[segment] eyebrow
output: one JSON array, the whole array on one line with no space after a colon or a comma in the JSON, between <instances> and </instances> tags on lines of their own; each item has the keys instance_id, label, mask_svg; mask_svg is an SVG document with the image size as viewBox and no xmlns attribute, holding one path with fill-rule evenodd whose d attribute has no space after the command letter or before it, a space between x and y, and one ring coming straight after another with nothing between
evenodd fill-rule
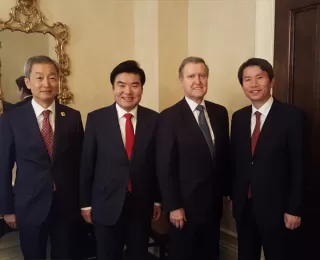
<instances>
[{"instance_id":1,"label":"eyebrow","mask_svg":"<svg viewBox=\"0 0 320 260\"><path fill-rule=\"evenodd\" d=\"M140 84L140 82L138 81L134 81L136 82L132 82L131 85L136 84ZM115 82L118 84L125 84L127 83L120 81Z\"/></svg>"},{"instance_id":2,"label":"eyebrow","mask_svg":"<svg viewBox=\"0 0 320 260\"><path fill-rule=\"evenodd\" d=\"M260 76L264 76L263 73L258 73L252 76L245 76L244 74L243 78L248 78Z\"/></svg>"}]
</instances>

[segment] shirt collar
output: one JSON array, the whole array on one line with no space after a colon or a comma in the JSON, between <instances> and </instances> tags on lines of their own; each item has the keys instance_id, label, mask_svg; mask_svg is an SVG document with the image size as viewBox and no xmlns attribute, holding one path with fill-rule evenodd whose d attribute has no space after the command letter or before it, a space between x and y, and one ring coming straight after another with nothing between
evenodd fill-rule
<instances>
[{"instance_id":1,"label":"shirt collar","mask_svg":"<svg viewBox=\"0 0 320 260\"><path fill-rule=\"evenodd\" d=\"M192 100L189 98L185 96L185 99L189 106L192 111L193 112L194 112L199 104L197 104L197 103ZM200 104L200 105L204 106L205 110L206 108L205 103L203 99L201 103Z\"/></svg>"},{"instance_id":2,"label":"shirt collar","mask_svg":"<svg viewBox=\"0 0 320 260\"><path fill-rule=\"evenodd\" d=\"M260 112L262 115L267 116L270 110L274 100L272 96L271 96L267 102L261 107L258 109L256 109L252 104L252 116L254 115L256 111Z\"/></svg>"},{"instance_id":3,"label":"shirt collar","mask_svg":"<svg viewBox=\"0 0 320 260\"><path fill-rule=\"evenodd\" d=\"M138 106L137 106L130 111L128 112L126 111L117 104L119 103L116 103L116 108L118 116L118 119L123 118L121 117L125 117L123 116L128 113L132 114L134 118L137 118L137 112Z\"/></svg>"},{"instance_id":4,"label":"shirt collar","mask_svg":"<svg viewBox=\"0 0 320 260\"><path fill-rule=\"evenodd\" d=\"M28 99L26 98L32 97L32 95L28 95L24 97L23 100Z\"/></svg>"},{"instance_id":5,"label":"shirt collar","mask_svg":"<svg viewBox=\"0 0 320 260\"><path fill-rule=\"evenodd\" d=\"M54 116L55 114L55 101L53 101L51 105L46 109L44 108L40 105L39 105L33 98L31 102L33 107L33 108L35 112L36 117L38 118L43 112L43 111L48 110L50 110Z\"/></svg>"}]
</instances>

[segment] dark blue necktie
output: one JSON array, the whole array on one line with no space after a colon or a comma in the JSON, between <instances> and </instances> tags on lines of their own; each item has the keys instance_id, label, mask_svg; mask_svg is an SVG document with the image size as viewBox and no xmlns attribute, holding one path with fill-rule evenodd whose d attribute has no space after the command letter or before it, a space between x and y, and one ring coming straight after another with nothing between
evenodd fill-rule
<instances>
[{"instance_id":1,"label":"dark blue necktie","mask_svg":"<svg viewBox=\"0 0 320 260\"><path fill-rule=\"evenodd\" d=\"M210 132L209 127L207 121L205 117L204 110L204 106L202 105L198 105L196 108L199 112L198 120L199 124L199 126L204 136L207 143L212 157L213 157L214 153L214 147Z\"/></svg>"}]
</instances>

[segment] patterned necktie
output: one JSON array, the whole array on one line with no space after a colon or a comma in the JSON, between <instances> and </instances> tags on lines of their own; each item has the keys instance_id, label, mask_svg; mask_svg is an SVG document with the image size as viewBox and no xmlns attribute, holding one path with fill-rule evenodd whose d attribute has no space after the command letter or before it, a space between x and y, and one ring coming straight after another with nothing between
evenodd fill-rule
<instances>
[{"instance_id":1,"label":"patterned necktie","mask_svg":"<svg viewBox=\"0 0 320 260\"><path fill-rule=\"evenodd\" d=\"M50 123L49 116L51 112L50 110L44 110L42 114L43 114L44 119L42 124L41 133L47 150L50 158L52 161L53 147L53 130Z\"/></svg>"},{"instance_id":2,"label":"patterned necktie","mask_svg":"<svg viewBox=\"0 0 320 260\"><path fill-rule=\"evenodd\" d=\"M210 132L210 130L207 121L205 117L204 110L204 106L202 105L198 105L196 108L199 112L198 120L199 124L199 126L204 136L207 143L212 157L213 157L214 151L214 147Z\"/></svg>"},{"instance_id":3,"label":"patterned necktie","mask_svg":"<svg viewBox=\"0 0 320 260\"><path fill-rule=\"evenodd\" d=\"M261 120L260 122L261 113L257 111L255 112L256 122L255 127L253 133L252 132L251 143L251 150L253 156L256 146L260 133L260 126ZM248 198L252 198L251 187L249 184Z\"/></svg>"},{"instance_id":4,"label":"patterned necktie","mask_svg":"<svg viewBox=\"0 0 320 260\"><path fill-rule=\"evenodd\" d=\"M128 113L123 116L126 118L125 133L126 138L124 139L126 140L125 145L127 156L130 161L132 153L134 141L134 130L133 125L131 120L133 116L132 114ZM130 176L129 177L128 182L128 186L127 188L129 192L132 192L132 186Z\"/></svg>"}]
</instances>

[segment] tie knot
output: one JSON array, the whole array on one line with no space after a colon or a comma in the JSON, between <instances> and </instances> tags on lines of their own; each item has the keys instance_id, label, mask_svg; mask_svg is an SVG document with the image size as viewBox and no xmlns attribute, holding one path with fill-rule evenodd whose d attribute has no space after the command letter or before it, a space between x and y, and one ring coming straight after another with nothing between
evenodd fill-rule
<instances>
[{"instance_id":1,"label":"tie knot","mask_svg":"<svg viewBox=\"0 0 320 260\"><path fill-rule=\"evenodd\" d=\"M127 113L123 116L128 120L132 120L130 119L134 116L130 113Z\"/></svg>"},{"instance_id":2,"label":"tie knot","mask_svg":"<svg viewBox=\"0 0 320 260\"><path fill-rule=\"evenodd\" d=\"M44 110L42 113L45 119L48 119L51 112L50 110Z\"/></svg>"},{"instance_id":3,"label":"tie knot","mask_svg":"<svg viewBox=\"0 0 320 260\"><path fill-rule=\"evenodd\" d=\"M195 108L199 111L202 112L204 110L204 106L203 105L199 105Z\"/></svg>"},{"instance_id":4,"label":"tie knot","mask_svg":"<svg viewBox=\"0 0 320 260\"><path fill-rule=\"evenodd\" d=\"M260 119L261 113L258 111L255 112L256 119Z\"/></svg>"}]
</instances>

